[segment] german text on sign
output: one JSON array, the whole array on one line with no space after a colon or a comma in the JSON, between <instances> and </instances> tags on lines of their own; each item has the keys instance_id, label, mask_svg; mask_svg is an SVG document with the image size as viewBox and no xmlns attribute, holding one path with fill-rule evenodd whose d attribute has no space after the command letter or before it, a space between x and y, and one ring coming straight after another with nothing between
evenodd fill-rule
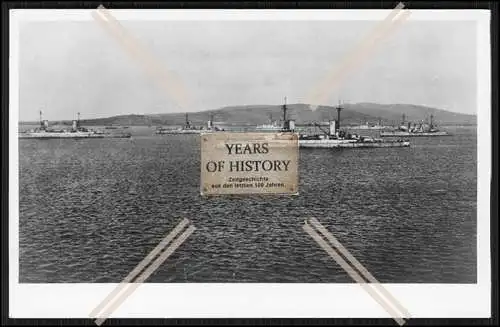
<instances>
[{"instance_id":1,"label":"german text on sign","mask_svg":"<svg viewBox=\"0 0 500 327\"><path fill-rule=\"evenodd\" d=\"M201 195L230 194L298 194L298 136L294 133L241 133L216 132L201 135Z\"/></svg>"}]
</instances>

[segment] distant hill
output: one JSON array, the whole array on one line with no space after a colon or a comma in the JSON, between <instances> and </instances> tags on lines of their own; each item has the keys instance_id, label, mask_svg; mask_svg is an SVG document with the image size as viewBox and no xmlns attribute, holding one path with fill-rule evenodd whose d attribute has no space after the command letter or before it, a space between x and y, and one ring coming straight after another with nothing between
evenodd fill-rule
<instances>
[{"instance_id":1,"label":"distant hill","mask_svg":"<svg viewBox=\"0 0 500 327\"><path fill-rule=\"evenodd\" d=\"M362 112L377 117L381 117L386 121L401 121L403 113L408 121L415 121L424 120L430 117L431 114L434 115L434 120L441 125L477 125L477 116L452 112L446 110L423 106L408 104L391 104L385 105L373 103L358 103L353 105L352 104L352 109L358 112ZM345 108L351 108L348 104Z\"/></svg>"},{"instance_id":2,"label":"distant hill","mask_svg":"<svg viewBox=\"0 0 500 327\"><path fill-rule=\"evenodd\" d=\"M432 113L436 123L440 125L476 125L477 116L455 113L444 110L417 105L401 104L393 104L385 105L373 103L358 103L354 104L345 104L344 109L341 113L341 125L356 125L368 123L399 124L404 113L408 121L418 121L427 119ZM271 116L275 120L280 120L282 116L282 105L247 105L245 106L231 106L213 110L189 113L189 120L196 125L204 124L213 114L213 121L236 125L256 125L268 123ZM136 126L182 125L185 121L185 113L174 113L170 114L132 115L123 115L97 119L81 120L82 125L98 126L109 125ZM313 112L308 104L289 104L287 115L290 119L294 119L297 124L325 121L338 117L334 106L320 106Z\"/></svg>"}]
</instances>

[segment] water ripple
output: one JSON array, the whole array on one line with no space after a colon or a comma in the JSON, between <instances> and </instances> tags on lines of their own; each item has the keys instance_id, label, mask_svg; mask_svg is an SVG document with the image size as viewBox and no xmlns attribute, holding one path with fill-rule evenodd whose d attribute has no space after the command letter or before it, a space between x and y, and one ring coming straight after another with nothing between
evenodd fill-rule
<instances>
[{"instance_id":1,"label":"water ripple","mask_svg":"<svg viewBox=\"0 0 500 327\"><path fill-rule=\"evenodd\" d=\"M116 283L126 276L183 217L191 219L198 230L150 277L149 282L267 282L284 283L307 282L352 282L347 275L301 228L306 217L317 217L381 282L400 283L474 283L476 279L476 130L460 130L454 137L416 140L410 149L371 149L336 151L314 150L300 151L300 195L296 197L263 196L208 198L199 197L199 138L191 136L139 137L128 140L23 140L20 145L20 281L26 283Z\"/></svg>"}]
</instances>

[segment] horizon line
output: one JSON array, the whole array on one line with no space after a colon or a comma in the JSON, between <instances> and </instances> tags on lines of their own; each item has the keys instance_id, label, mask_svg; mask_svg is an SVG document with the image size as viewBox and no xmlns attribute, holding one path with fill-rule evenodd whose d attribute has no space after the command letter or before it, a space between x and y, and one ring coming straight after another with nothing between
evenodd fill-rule
<instances>
[{"instance_id":1,"label":"horizon line","mask_svg":"<svg viewBox=\"0 0 500 327\"><path fill-rule=\"evenodd\" d=\"M102 119L114 118L124 116L147 116L164 115L187 114L194 114L205 113L227 109L234 107L233 109L238 110L247 109L244 107L272 107L283 106L283 104L244 104L242 105L227 105L211 109L203 109L196 111L179 111L164 113L138 113L118 114L94 118L84 118L79 120L84 121L88 121ZM407 103L384 103L372 102L366 101L368 102L341 102L342 106L358 105L363 104L370 104L384 106L416 106L428 109L439 110L445 111L449 113L477 117L477 113L466 113L458 112L426 105ZM311 104L300 102L293 103L287 104L287 106L302 105L311 107ZM75 118L56 119L55 121L69 121L76 120ZM39 120L19 120L18 123L34 122ZM330 107L334 108L338 105L318 105L318 107Z\"/></svg>"}]
</instances>

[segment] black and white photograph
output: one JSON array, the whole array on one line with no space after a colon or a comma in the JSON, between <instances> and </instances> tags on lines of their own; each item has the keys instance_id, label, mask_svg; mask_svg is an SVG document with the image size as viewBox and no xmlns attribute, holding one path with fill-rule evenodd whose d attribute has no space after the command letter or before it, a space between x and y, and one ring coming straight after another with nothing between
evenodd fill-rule
<instances>
[{"instance_id":1,"label":"black and white photograph","mask_svg":"<svg viewBox=\"0 0 500 327\"><path fill-rule=\"evenodd\" d=\"M10 114L11 144L10 202L17 206L10 214L11 287L12 312L19 316L86 317L119 283L128 283L127 277L165 238L190 222L189 234L140 282L144 283L113 313L120 317L209 316L258 316L389 317L388 313L357 285L356 279L307 232L310 219L327 231L377 282L389 289L414 317L489 317L490 285L489 229L490 119L489 12L480 10L445 11L401 10L401 18L388 19L396 10L324 10L320 11L266 10L101 10L11 10ZM289 161L283 151L279 160L267 160L268 144L225 144L227 155L246 154L250 161L206 164L202 158L202 138L222 134L296 135L298 156ZM220 176L234 184L203 185L203 170L222 172ZM280 177L296 166L297 182L284 194ZM209 187L226 189L215 197L204 193ZM272 180L264 174L271 169L282 174ZM270 187L263 193L242 190Z\"/></svg>"}]
</instances>

